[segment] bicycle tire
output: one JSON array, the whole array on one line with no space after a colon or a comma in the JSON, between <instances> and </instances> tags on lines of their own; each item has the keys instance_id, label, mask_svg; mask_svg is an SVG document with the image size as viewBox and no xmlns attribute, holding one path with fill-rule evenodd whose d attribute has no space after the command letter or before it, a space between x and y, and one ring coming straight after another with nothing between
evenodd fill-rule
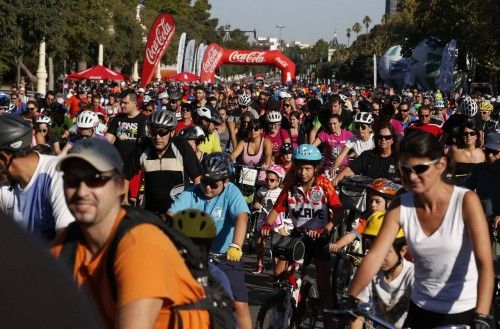
<instances>
[{"instance_id":1,"label":"bicycle tire","mask_svg":"<svg viewBox=\"0 0 500 329\"><path fill-rule=\"evenodd\" d=\"M346 293L353 274L355 266L349 258L345 258L340 256L341 255L336 255L333 269L332 274L332 278L331 282L332 290L333 297L335 301L339 301L337 297L342 295Z\"/></svg>"},{"instance_id":2,"label":"bicycle tire","mask_svg":"<svg viewBox=\"0 0 500 329\"><path fill-rule=\"evenodd\" d=\"M290 312L289 319L287 320L284 318L287 304L285 292L280 292L273 295L266 300L259 310L257 317L256 324L256 329L286 329L292 327L292 312ZM288 326L283 326L282 323L288 323Z\"/></svg>"},{"instance_id":3,"label":"bicycle tire","mask_svg":"<svg viewBox=\"0 0 500 329\"><path fill-rule=\"evenodd\" d=\"M319 294L315 286L315 284L308 280L306 280L302 283L301 290L301 299L297 306L293 322L296 323L296 327L302 329L314 329L318 320L318 313L321 308L319 300Z\"/></svg>"}]
</instances>

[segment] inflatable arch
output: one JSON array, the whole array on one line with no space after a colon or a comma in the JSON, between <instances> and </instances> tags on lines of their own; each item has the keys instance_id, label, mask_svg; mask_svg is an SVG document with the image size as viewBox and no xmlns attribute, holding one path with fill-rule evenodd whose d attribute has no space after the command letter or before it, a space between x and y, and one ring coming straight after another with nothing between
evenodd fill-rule
<instances>
[{"instance_id":1,"label":"inflatable arch","mask_svg":"<svg viewBox=\"0 0 500 329\"><path fill-rule=\"evenodd\" d=\"M201 77L201 82L206 83L213 83L215 80L215 72L218 67L225 64L238 65L272 65L281 70L281 79L282 83L293 82L296 80L295 73L295 64L281 52L277 50L271 50L267 51L263 50L242 50L224 49L217 44L210 44L205 51L202 62Z\"/></svg>"}]
</instances>

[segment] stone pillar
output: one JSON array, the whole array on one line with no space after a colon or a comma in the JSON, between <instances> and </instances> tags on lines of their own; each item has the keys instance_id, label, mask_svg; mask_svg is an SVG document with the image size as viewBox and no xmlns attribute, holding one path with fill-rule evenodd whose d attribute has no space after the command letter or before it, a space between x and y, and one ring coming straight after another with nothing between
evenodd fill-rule
<instances>
[{"instance_id":1,"label":"stone pillar","mask_svg":"<svg viewBox=\"0 0 500 329\"><path fill-rule=\"evenodd\" d=\"M138 69L138 61L135 61L133 68L132 79L134 82L139 80L140 76L139 78Z\"/></svg>"},{"instance_id":2,"label":"stone pillar","mask_svg":"<svg viewBox=\"0 0 500 329\"><path fill-rule=\"evenodd\" d=\"M103 44L99 44L98 55L98 65L103 65Z\"/></svg>"},{"instance_id":3,"label":"stone pillar","mask_svg":"<svg viewBox=\"0 0 500 329\"><path fill-rule=\"evenodd\" d=\"M44 39L40 44L39 53L39 62L37 72L36 74L37 78L37 93L38 93L44 96L46 92L47 85L47 81L46 81L48 76L45 63L46 54L45 49L46 51L46 44Z\"/></svg>"}]
</instances>

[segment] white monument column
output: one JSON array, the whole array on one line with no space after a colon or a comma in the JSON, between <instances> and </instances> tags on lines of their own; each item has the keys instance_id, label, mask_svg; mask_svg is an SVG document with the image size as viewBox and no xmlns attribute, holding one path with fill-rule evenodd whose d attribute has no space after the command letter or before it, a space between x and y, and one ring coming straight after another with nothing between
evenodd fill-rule
<instances>
[{"instance_id":1,"label":"white monument column","mask_svg":"<svg viewBox=\"0 0 500 329\"><path fill-rule=\"evenodd\" d=\"M38 93L44 96L46 92L47 85L47 81L46 81L48 76L45 63L46 54L45 49L46 51L46 44L44 38L40 44L39 53L39 61L38 68L36 73L37 79L37 93Z\"/></svg>"},{"instance_id":2,"label":"white monument column","mask_svg":"<svg viewBox=\"0 0 500 329\"><path fill-rule=\"evenodd\" d=\"M99 44L98 53L98 65L103 65L103 44Z\"/></svg>"},{"instance_id":3,"label":"white monument column","mask_svg":"<svg viewBox=\"0 0 500 329\"><path fill-rule=\"evenodd\" d=\"M138 61L135 61L133 68L132 79L134 82L139 80L140 76L139 78L138 69Z\"/></svg>"},{"instance_id":4,"label":"white monument column","mask_svg":"<svg viewBox=\"0 0 500 329\"><path fill-rule=\"evenodd\" d=\"M157 66L156 77L157 80L160 81L161 81L161 62L159 62Z\"/></svg>"}]
</instances>

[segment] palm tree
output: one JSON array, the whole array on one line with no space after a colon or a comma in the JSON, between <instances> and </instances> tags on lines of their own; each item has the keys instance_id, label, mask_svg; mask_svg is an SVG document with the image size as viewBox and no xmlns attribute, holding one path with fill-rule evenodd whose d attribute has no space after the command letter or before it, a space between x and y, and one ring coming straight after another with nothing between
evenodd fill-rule
<instances>
[{"instance_id":1,"label":"palm tree","mask_svg":"<svg viewBox=\"0 0 500 329\"><path fill-rule=\"evenodd\" d=\"M357 40L358 36L362 29L361 24L358 22L357 22L353 25L352 30L352 31L356 33L356 38Z\"/></svg>"},{"instance_id":2,"label":"palm tree","mask_svg":"<svg viewBox=\"0 0 500 329\"><path fill-rule=\"evenodd\" d=\"M366 31L366 38L365 49L367 49L368 41L368 29L371 22L371 18L369 16L365 16L362 21L365 27Z\"/></svg>"},{"instance_id":3,"label":"palm tree","mask_svg":"<svg viewBox=\"0 0 500 329\"><path fill-rule=\"evenodd\" d=\"M351 28L347 28L346 32L346 36L348 40L348 42L347 46L351 45L350 44L351 30Z\"/></svg>"}]
</instances>

